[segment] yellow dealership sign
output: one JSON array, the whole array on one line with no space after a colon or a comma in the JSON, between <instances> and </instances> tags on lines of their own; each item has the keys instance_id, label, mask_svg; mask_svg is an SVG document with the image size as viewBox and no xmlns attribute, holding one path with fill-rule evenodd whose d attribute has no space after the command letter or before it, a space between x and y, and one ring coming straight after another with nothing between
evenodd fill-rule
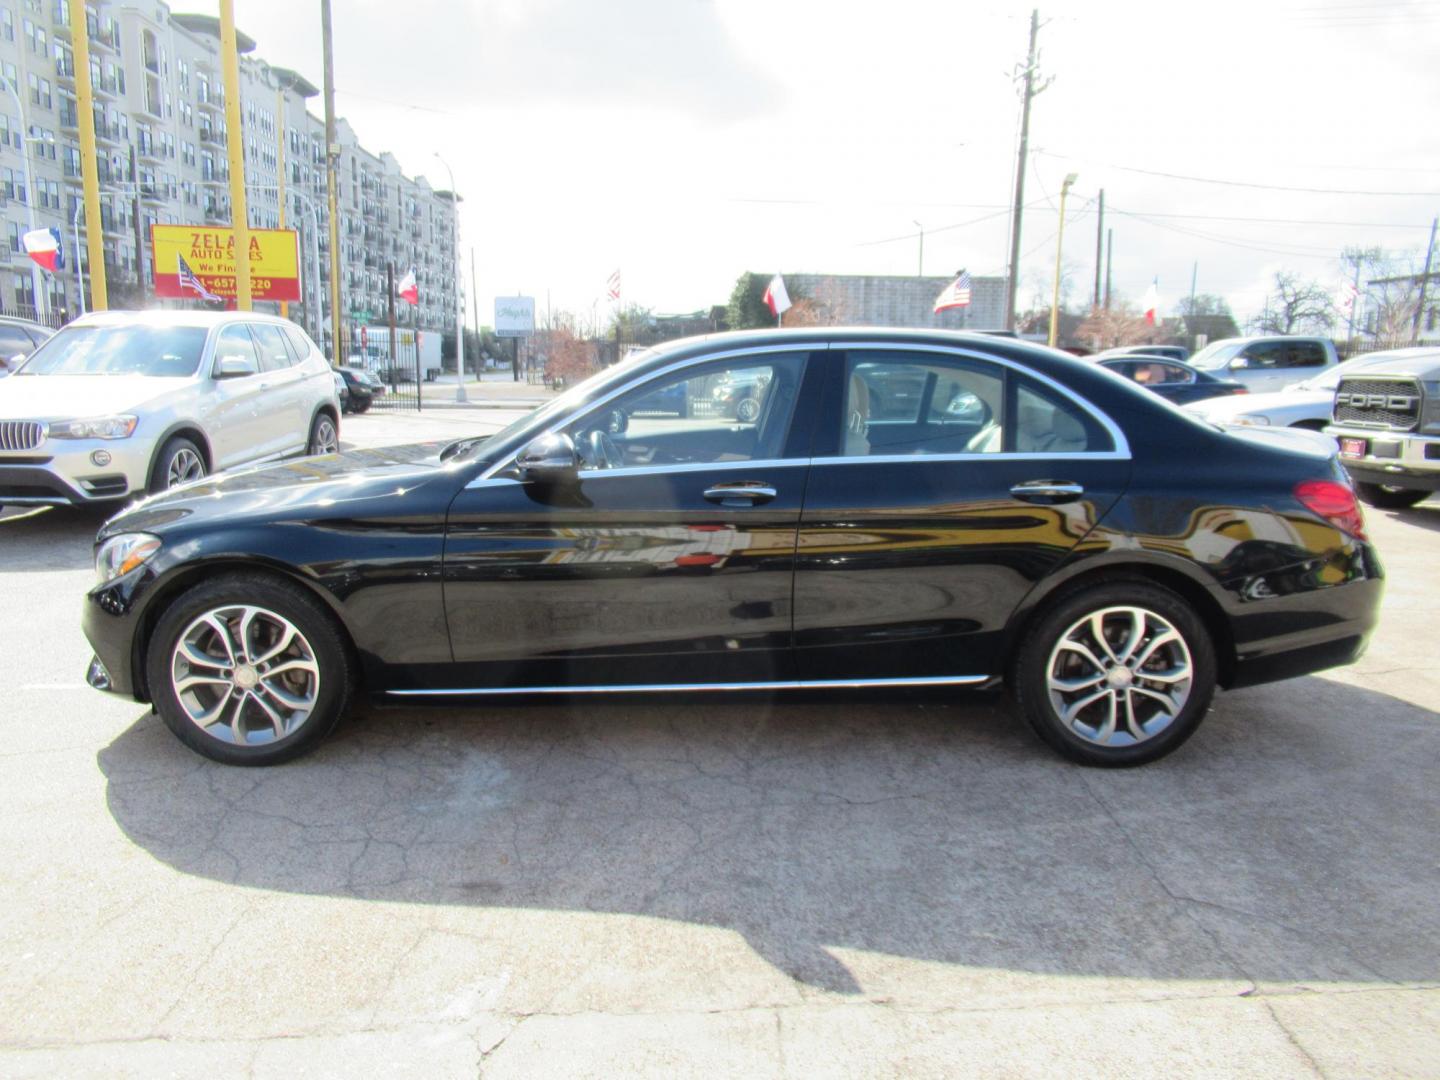
<instances>
[{"instance_id":1,"label":"yellow dealership sign","mask_svg":"<svg viewBox=\"0 0 1440 1080\"><path fill-rule=\"evenodd\" d=\"M152 261L156 296L175 298L234 300L236 293L233 230L224 226L151 225ZM300 301L299 250L297 231L285 229L250 229L249 238L252 297L257 300Z\"/></svg>"}]
</instances>

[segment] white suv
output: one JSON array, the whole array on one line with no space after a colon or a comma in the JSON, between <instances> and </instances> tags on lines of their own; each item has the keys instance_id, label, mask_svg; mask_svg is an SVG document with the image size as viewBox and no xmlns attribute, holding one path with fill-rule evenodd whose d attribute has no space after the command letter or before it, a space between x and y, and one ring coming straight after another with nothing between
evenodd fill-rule
<instances>
[{"instance_id":1,"label":"white suv","mask_svg":"<svg viewBox=\"0 0 1440 1080\"><path fill-rule=\"evenodd\" d=\"M0 505L57 505L102 502L162 490L232 466L302 454L328 453L337 450L340 408L330 368L317 346L292 322L263 314L232 312L147 311L98 313L77 318L38 348L15 374L0 382Z\"/></svg>"}]
</instances>

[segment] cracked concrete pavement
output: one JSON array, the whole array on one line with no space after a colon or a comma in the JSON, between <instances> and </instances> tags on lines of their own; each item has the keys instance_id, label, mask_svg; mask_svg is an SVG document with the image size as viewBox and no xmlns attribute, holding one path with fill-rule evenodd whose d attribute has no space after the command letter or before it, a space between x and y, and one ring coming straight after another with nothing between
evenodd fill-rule
<instances>
[{"instance_id":1,"label":"cracked concrete pavement","mask_svg":"<svg viewBox=\"0 0 1440 1080\"><path fill-rule=\"evenodd\" d=\"M679 1076L1440 1076L1440 802L1435 654L1439 504L1368 517L1391 576L1384 622L1367 658L1345 671L1221 695L1201 731L1176 755L1148 769L1085 771L1054 758L989 699L935 695L486 704L473 710L362 710L305 760L269 771L225 769L190 754L146 711L87 690L78 615L96 514L0 514L0 860L0 1076L607 1076L634 1072ZM505 421L486 416L362 417L346 426L349 441L446 436Z\"/></svg>"}]
</instances>

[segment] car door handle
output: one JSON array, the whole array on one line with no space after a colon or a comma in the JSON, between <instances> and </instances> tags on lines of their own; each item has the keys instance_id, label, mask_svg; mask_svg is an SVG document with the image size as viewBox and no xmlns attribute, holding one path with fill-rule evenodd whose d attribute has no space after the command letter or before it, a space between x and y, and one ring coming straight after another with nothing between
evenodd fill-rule
<instances>
[{"instance_id":1,"label":"car door handle","mask_svg":"<svg viewBox=\"0 0 1440 1080\"><path fill-rule=\"evenodd\" d=\"M1023 501L1046 505L1051 505L1072 502L1084 495L1083 485L1070 481L1052 480L1031 480L1011 486L1010 492L1012 496Z\"/></svg>"},{"instance_id":2,"label":"car door handle","mask_svg":"<svg viewBox=\"0 0 1440 1080\"><path fill-rule=\"evenodd\" d=\"M777 497L778 492L773 486L760 482L736 482L712 485L703 492L704 499L714 502L718 502L723 506L737 507L751 506L772 500Z\"/></svg>"}]
</instances>

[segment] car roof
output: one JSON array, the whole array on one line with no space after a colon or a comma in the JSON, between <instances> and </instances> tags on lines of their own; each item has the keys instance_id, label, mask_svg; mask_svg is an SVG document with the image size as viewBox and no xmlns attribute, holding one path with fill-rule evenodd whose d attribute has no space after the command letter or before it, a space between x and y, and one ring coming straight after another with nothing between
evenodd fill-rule
<instances>
[{"instance_id":1,"label":"car roof","mask_svg":"<svg viewBox=\"0 0 1440 1080\"><path fill-rule=\"evenodd\" d=\"M108 326L211 327L238 322L268 322L280 325L296 325L290 320L259 312L221 311L207 311L183 309L149 309L145 310L113 310L82 315L67 325L74 326Z\"/></svg>"}]
</instances>

